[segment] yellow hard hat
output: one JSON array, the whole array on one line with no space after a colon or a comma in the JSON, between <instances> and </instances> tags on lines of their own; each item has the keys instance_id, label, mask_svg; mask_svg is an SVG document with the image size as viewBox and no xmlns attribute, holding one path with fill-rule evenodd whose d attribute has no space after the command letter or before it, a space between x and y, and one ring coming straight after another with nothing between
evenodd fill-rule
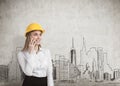
<instances>
[{"instance_id":1,"label":"yellow hard hat","mask_svg":"<svg viewBox=\"0 0 120 86\"><path fill-rule=\"evenodd\" d=\"M26 29L25 35L26 37L26 34L32 31L37 30L41 31L43 34L45 31L40 24L34 23L32 23L29 25L28 26Z\"/></svg>"}]
</instances>

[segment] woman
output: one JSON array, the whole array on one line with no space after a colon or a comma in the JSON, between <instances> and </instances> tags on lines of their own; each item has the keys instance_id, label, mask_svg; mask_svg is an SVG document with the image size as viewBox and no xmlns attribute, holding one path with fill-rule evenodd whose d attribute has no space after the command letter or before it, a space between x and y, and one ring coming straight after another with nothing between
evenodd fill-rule
<instances>
[{"instance_id":1,"label":"woman","mask_svg":"<svg viewBox=\"0 0 120 86\"><path fill-rule=\"evenodd\" d=\"M49 50L45 49L42 48L40 43L42 35L45 31L40 25L36 23L31 23L33 24L30 24L27 28L25 33L26 39L24 47L18 54L18 61L20 66L22 70L25 75L25 76L22 86L54 86L53 82L52 69L52 65L51 56Z\"/></svg>"}]
</instances>

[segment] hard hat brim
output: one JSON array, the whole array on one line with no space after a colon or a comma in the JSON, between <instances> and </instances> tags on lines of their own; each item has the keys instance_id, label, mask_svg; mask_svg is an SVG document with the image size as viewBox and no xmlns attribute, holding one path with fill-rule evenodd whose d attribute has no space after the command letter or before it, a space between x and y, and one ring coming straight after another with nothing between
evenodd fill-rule
<instances>
[{"instance_id":1,"label":"hard hat brim","mask_svg":"<svg viewBox=\"0 0 120 86\"><path fill-rule=\"evenodd\" d=\"M43 30L34 30L28 31L25 33L25 37L26 37L28 33L35 31L41 31L43 35L44 31L45 32L44 28Z\"/></svg>"}]
</instances>

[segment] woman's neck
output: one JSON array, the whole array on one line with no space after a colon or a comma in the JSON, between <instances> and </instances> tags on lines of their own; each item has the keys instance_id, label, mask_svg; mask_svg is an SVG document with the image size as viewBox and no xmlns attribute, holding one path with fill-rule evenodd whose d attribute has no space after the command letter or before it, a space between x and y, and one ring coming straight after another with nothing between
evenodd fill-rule
<instances>
[{"instance_id":1,"label":"woman's neck","mask_svg":"<svg viewBox=\"0 0 120 86\"><path fill-rule=\"evenodd\" d=\"M37 44L34 49L35 49L36 53L39 51L39 46Z\"/></svg>"}]
</instances>

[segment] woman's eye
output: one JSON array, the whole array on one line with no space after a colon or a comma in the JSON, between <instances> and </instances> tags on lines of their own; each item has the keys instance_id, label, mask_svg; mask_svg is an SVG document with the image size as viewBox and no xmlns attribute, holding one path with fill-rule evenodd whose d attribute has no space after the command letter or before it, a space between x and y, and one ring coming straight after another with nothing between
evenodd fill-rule
<instances>
[{"instance_id":1,"label":"woman's eye","mask_svg":"<svg viewBox=\"0 0 120 86\"><path fill-rule=\"evenodd\" d=\"M36 32L34 35L35 36L37 36Z\"/></svg>"},{"instance_id":2,"label":"woman's eye","mask_svg":"<svg viewBox=\"0 0 120 86\"><path fill-rule=\"evenodd\" d=\"M37 36L41 36L42 34L35 33L32 35Z\"/></svg>"}]
</instances>

